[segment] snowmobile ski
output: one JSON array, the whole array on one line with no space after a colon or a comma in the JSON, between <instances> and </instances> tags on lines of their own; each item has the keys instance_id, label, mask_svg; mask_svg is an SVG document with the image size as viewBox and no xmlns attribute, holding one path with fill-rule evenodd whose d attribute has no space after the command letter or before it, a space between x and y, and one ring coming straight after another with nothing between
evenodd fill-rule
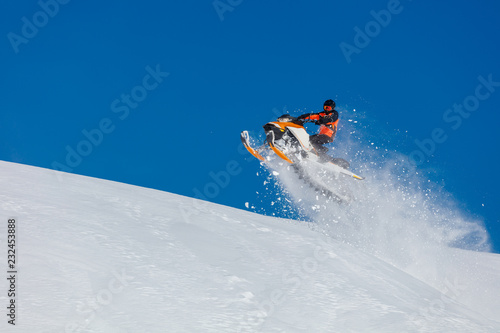
<instances>
[{"instance_id":1,"label":"snowmobile ski","mask_svg":"<svg viewBox=\"0 0 500 333\"><path fill-rule=\"evenodd\" d=\"M266 139L268 143L271 148L279 157L288 162L292 164L293 164L293 161L288 158L284 153L275 146L274 141L275 138L274 133L273 131L270 131L266 133Z\"/></svg>"},{"instance_id":2,"label":"snowmobile ski","mask_svg":"<svg viewBox=\"0 0 500 333\"><path fill-rule=\"evenodd\" d=\"M321 164L323 165L328 169L334 169L340 173L354 178L360 180L364 180L365 178L358 175L344 168L333 162L328 162L325 164Z\"/></svg>"},{"instance_id":3,"label":"snowmobile ski","mask_svg":"<svg viewBox=\"0 0 500 333\"><path fill-rule=\"evenodd\" d=\"M265 161L265 158L255 149L251 147L249 140L249 136L248 131L242 131L240 135L241 140L246 149L255 157L261 161Z\"/></svg>"}]
</instances>

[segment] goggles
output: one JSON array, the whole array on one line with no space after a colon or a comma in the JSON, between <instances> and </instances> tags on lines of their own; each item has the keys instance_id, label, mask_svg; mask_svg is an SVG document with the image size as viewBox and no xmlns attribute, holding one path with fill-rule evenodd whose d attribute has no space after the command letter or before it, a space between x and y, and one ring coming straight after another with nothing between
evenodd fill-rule
<instances>
[{"instance_id":1,"label":"goggles","mask_svg":"<svg viewBox=\"0 0 500 333\"><path fill-rule=\"evenodd\" d=\"M332 110L332 106L325 105L324 108L325 111L331 111Z\"/></svg>"}]
</instances>

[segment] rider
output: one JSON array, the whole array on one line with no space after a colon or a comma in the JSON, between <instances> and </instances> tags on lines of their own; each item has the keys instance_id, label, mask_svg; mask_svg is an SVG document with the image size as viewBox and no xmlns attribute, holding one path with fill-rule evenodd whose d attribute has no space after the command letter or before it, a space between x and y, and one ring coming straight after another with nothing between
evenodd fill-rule
<instances>
[{"instance_id":1,"label":"rider","mask_svg":"<svg viewBox=\"0 0 500 333\"><path fill-rule=\"evenodd\" d=\"M332 99L327 99L324 103L322 112L316 113L303 114L296 119L300 120L309 121L314 121L316 125L320 125L319 133L314 135L310 135L310 142L318 152L318 153L323 154L329 149L325 147L324 148L324 144L333 142L337 131L338 117L338 112L334 109L336 105Z\"/></svg>"}]
</instances>

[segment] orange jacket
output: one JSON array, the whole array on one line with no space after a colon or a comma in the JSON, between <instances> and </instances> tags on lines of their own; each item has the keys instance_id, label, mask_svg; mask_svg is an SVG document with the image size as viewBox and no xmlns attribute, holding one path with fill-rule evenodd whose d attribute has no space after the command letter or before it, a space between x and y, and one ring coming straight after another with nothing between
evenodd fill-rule
<instances>
[{"instance_id":1,"label":"orange jacket","mask_svg":"<svg viewBox=\"0 0 500 333\"><path fill-rule=\"evenodd\" d=\"M305 114L299 117L299 119L309 120L311 121L315 121L316 124L320 126L319 134L323 134L329 137L334 138L337 130L337 125L339 120L338 115L338 111L333 110L329 112L324 112Z\"/></svg>"}]
</instances>

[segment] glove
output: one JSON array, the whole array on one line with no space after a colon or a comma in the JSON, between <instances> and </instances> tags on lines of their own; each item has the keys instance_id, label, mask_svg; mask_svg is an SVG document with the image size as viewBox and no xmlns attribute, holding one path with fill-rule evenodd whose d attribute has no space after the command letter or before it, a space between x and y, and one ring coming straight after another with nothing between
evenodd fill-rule
<instances>
[{"instance_id":1,"label":"glove","mask_svg":"<svg viewBox=\"0 0 500 333\"><path fill-rule=\"evenodd\" d=\"M331 117L325 117L321 118L317 121L316 122L317 125L324 125L329 123L333 121L332 120Z\"/></svg>"}]
</instances>

